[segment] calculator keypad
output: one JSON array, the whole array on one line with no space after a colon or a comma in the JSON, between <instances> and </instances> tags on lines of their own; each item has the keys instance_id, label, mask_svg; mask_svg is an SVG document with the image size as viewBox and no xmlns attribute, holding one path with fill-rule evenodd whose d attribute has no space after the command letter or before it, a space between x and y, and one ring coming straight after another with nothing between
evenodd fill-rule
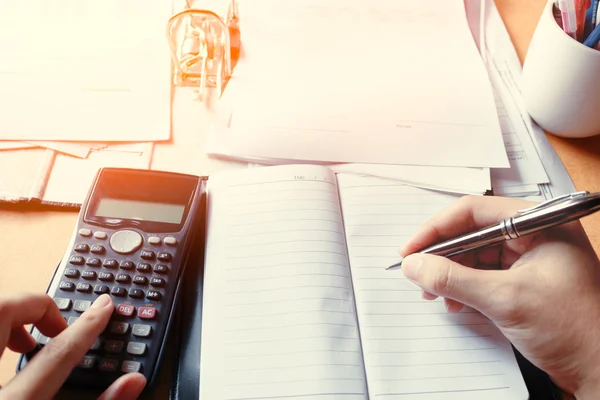
<instances>
[{"instance_id":1,"label":"calculator keypad","mask_svg":"<svg viewBox=\"0 0 600 400\"><path fill-rule=\"evenodd\" d=\"M111 234L84 228L78 231L78 239L75 243L67 265L63 272L54 300L69 325L76 322L80 315L88 309L99 295L109 293L113 298L115 305L115 312L104 333L94 343L88 352L79 363L78 368L85 370L126 373L131 372L144 372L144 359L155 344L152 342L155 324L169 281L172 269L171 262L176 254L178 242L175 237L154 235L143 236L139 244L134 234L120 235L113 241ZM38 341L42 346L52 340L38 332ZM135 247L130 253L125 252L127 245ZM77 293L77 297L69 299L70 293Z\"/></svg>"}]
</instances>

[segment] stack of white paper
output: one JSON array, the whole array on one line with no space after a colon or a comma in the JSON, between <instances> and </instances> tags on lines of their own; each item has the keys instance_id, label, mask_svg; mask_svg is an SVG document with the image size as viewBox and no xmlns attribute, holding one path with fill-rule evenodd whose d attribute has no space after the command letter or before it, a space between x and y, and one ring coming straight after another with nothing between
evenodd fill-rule
<instances>
[{"instance_id":1,"label":"stack of white paper","mask_svg":"<svg viewBox=\"0 0 600 400\"><path fill-rule=\"evenodd\" d=\"M171 135L171 84L170 55L165 26L172 13L172 2L160 0L104 0L28 1L0 1L0 106L0 157L5 167L0 170L0 200L47 200L42 189L53 186L42 179L55 176L70 182L72 188L87 190L98 167L110 165L149 168L152 142L169 140ZM72 170L89 171L74 183L68 176ZM60 202L71 202L70 190L53 198ZM40 170L35 181L27 178L29 169ZM63 160L74 168L65 168L65 174L59 173ZM19 189L8 181L20 180Z\"/></svg>"},{"instance_id":2,"label":"stack of white paper","mask_svg":"<svg viewBox=\"0 0 600 400\"><path fill-rule=\"evenodd\" d=\"M250 4L240 3L240 17L244 22L243 57L237 65L207 139L205 150L210 157L250 161L260 164L303 163L333 164L338 171L396 179L415 186L466 193L482 193L492 188L502 195L530 194L538 191L538 184L547 183L548 179L514 101L507 94L505 84L485 57L488 51L484 41L480 53L476 44L486 36L479 35L481 8L468 15L478 21L467 21L467 11L473 8L461 0L425 2L378 0L370 2L367 11L356 1L320 2L316 0L281 2L274 0L255 0ZM453 46L439 46L441 37Z\"/></svg>"}]
</instances>

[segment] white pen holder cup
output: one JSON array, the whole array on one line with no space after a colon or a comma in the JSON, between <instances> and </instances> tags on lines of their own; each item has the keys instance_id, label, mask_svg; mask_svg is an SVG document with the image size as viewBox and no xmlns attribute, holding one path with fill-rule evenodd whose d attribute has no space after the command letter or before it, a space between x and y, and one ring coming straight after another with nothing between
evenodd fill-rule
<instances>
[{"instance_id":1,"label":"white pen holder cup","mask_svg":"<svg viewBox=\"0 0 600 400\"><path fill-rule=\"evenodd\" d=\"M532 39L523 67L522 93L528 112L534 121L547 132L561 137L578 138L600 135L600 51L586 46L574 39L564 32L553 16L553 0L549 0L542 14Z\"/></svg>"}]
</instances>

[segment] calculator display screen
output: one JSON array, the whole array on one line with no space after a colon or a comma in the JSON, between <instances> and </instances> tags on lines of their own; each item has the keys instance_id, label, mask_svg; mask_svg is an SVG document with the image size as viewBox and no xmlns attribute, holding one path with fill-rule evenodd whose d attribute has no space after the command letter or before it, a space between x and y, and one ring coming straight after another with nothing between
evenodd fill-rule
<instances>
[{"instance_id":1,"label":"calculator display screen","mask_svg":"<svg viewBox=\"0 0 600 400\"><path fill-rule=\"evenodd\" d=\"M97 180L84 217L87 222L116 227L134 226L149 232L169 231L173 232L179 230L184 226L198 183L198 178L184 175L165 173L154 171L140 171L120 169L116 170L104 170Z\"/></svg>"},{"instance_id":2,"label":"calculator display screen","mask_svg":"<svg viewBox=\"0 0 600 400\"><path fill-rule=\"evenodd\" d=\"M101 198L98 202L95 212L95 216L100 217L159 222L177 224L181 223L185 210L185 205L153 202L125 199Z\"/></svg>"}]
</instances>

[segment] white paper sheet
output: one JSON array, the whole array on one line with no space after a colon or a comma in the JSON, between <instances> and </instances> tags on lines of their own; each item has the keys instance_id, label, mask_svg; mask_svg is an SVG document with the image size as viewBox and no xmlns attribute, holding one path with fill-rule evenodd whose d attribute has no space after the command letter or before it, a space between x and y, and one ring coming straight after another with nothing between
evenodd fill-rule
<instances>
[{"instance_id":1,"label":"white paper sheet","mask_svg":"<svg viewBox=\"0 0 600 400\"><path fill-rule=\"evenodd\" d=\"M208 227L203 315L200 399L281 399L286 398L363 400L367 398L359 334L355 314L353 293L334 173L318 168L307 166L241 171L215 175L209 180ZM297 175L306 175L304 180Z\"/></svg>"},{"instance_id":2,"label":"white paper sheet","mask_svg":"<svg viewBox=\"0 0 600 400\"><path fill-rule=\"evenodd\" d=\"M170 135L170 94L171 90L170 57L165 27L172 10L170 1L112 0L35 0L30 2L12 1L0 1L0 110L0 138L14 140L123 141L166 140Z\"/></svg>"},{"instance_id":3,"label":"white paper sheet","mask_svg":"<svg viewBox=\"0 0 600 400\"><path fill-rule=\"evenodd\" d=\"M230 130L216 133L224 140L233 154L284 159L339 162L486 167L508 167L491 90L485 69L469 30L462 0L427 2L379 0L370 2L367 8L356 1L321 2L314 0L284 2L273 0L259 0L248 3L240 2L240 18L244 20L244 45L243 56L225 93L231 106ZM453 46L439 46L440 37Z\"/></svg>"},{"instance_id":4,"label":"white paper sheet","mask_svg":"<svg viewBox=\"0 0 600 400\"><path fill-rule=\"evenodd\" d=\"M469 307L456 315L448 314L442 299L428 301L421 299L421 290L403 276L401 272L386 271L385 267L398 261L397 249L428 219L456 201L458 197L406 186L386 180L339 174L338 180L358 314L370 399L385 395L385 399L455 399L524 400L529 397L509 342L489 320Z\"/></svg>"}]
</instances>

